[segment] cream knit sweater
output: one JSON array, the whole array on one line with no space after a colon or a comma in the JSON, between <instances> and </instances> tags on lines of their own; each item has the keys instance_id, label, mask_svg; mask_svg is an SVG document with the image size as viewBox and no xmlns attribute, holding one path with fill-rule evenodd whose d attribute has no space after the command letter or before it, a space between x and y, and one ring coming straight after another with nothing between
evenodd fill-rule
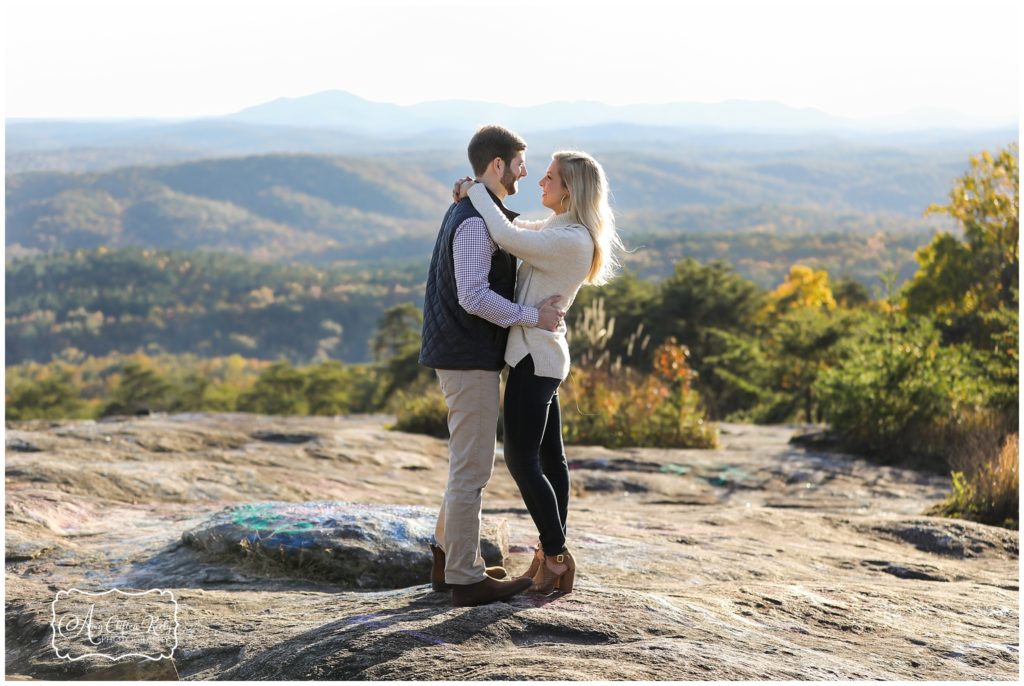
<instances>
[{"instance_id":1,"label":"cream knit sweater","mask_svg":"<svg viewBox=\"0 0 1024 686\"><path fill-rule=\"evenodd\" d=\"M567 214L553 215L546 220L533 222L518 219L512 224L494 203L483 184L477 183L470 187L468 194L475 209L481 214L493 239L497 244L523 261L519 269L515 294L515 302L533 306L555 294L563 295L556 305L567 312L590 270L594 249L593 239L585 226L571 222ZM554 332L535 327L514 326L510 328L505 357L506 364L515 367L527 354L532 355L536 376L566 379L570 365L565 325L563 321Z\"/></svg>"}]
</instances>

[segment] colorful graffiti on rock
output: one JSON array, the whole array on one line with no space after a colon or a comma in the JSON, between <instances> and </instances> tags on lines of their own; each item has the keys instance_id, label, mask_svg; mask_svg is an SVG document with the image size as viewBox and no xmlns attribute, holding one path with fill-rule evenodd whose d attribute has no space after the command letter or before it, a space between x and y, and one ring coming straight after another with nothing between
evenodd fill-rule
<instances>
[{"instance_id":1,"label":"colorful graffiti on rock","mask_svg":"<svg viewBox=\"0 0 1024 686\"><path fill-rule=\"evenodd\" d=\"M327 501L308 503L291 503L273 502L244 504L231 509L226 518L233 536L239 537L240 546L250 551L260 548L272 550L284 556L290 551L322 546L324 536L362 540L370 543L387 541L390 545L405 546L425 546L431 539L436 514L429 509L405 506L383 506Z\"/></svg>"}]
</instances>

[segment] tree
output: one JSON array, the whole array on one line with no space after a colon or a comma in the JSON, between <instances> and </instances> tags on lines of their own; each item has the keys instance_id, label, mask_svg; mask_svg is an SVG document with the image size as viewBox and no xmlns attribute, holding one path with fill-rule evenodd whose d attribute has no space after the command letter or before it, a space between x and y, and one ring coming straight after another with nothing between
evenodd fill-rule
<instances>
[{"instance_id":1,"label":"tree","mask_svg":"<svg viewBox=\"0 0 1024 686\"><path fill-rule=\"evenodd\" d=\"M725 390L708 360L727 353L727 337L720 336L720 332L749 334L758 327L755 319L764 302L764 294L756 284L736 274L729 264L716 260L704 265L690 257L676 264L674 274L656 287L633 279L624 282L608 302L609 323L614 322L615 338L607 347L612 360L621 358L631 364L642 366L653 362L651 356L660 344L673 338L688 349L688 363L697 375L695 385L699 388L703 407L716 418L727 412L739 409L733 401L721 399L718 394ZM631 304L615 302L631 295ZM642 337L637 341L640 323L644 325ZM631 316L623 317L619 312L627 308Z\"/></svg>"},{"instance_id":2,"label":"tree","mask_svg":"<svg viewBox=\"0 0 1024 686\"><path fill-rule=\"evenodd\" d=\"M240 411L266 414L303 415L308 413L308 405L305 395L305 377L301 372L295 369L286 361L277 361L262 373L252 388L238 399L238 407Z\"/></svg>"},{"instance_id":3,"label":"tree","mask_svg":"<svg viewBox=\"0 0 1024 686\"><path fill-rule=\"evenodd\" d=\"M897 312L869 316L859 328L838 347L840 363L820 374L814 386L826 420L847 449L895 461L914 454L939 461L932 466L943 467L943 436L940 428L959 413L977 406L984 399L977 380L976 362L968 346L944 346L934 325L927 318L909 318Z\"/></svg>"},{"instance_id":4,"label":"tree","mask_svg":"<svg viewBox=\"0 0 1024 686\"><path fill-rule=\"evenodd\" d=\"M673 336L689 349L691 365L701 374L704 361L709 354L717 353L711 333L712 329L731 331L750 330L764 300L763 294L756 284L736 274L731 266L716 259L704 266L691 258L678 263L674 274L663 283L657 301L649 314L653 342L655 346Z\"/></svg>"},{"instance_id":5,"label":"tree","mask_svg":"<svg viewBox=\"0 0 1024 686\"><path fill-rule=\"evenodd\" d=\"M804 265L797 264L792 266L784 281L769 295L769 306L773 312L783 313L787 311L802 308L823 309L832 312L836 307L836 302L829 284L828 272L824 270L815 270Z\"/></svg>"},{"instance_id":6,"label":"tree","mask_svg":"<svg viewBox=\"0 0 1024 686\"><path fill-rule=\"evenodd\" d=\"M16 384L7 395L5 405L5 415L8 420L71 418L78 416L84 406L84 402L80 399L68 373L60 371L37 381L25 380Z\"/></svg>"},{"instance_id":7,"label":"tree","mask_svg":"<svg viewBox=\"0 0 1024 686\"><path fill-rule=\"evenodd\" d=\"M734 419L771 423L793 421L802 412L804 421L812 422L821 420L820 406L814 387L820 374L836 365L838 344L863 316L863 311L841 308L831 311L822 307L796 307L776 316L770 328L756 336L715 331L723 351L708 358L701 389L714 398L715 405L708 405L716 416L734 415Z\"/></svg>"},{"instance_id":8,"label":"tree","mask_svg":"<svg viewBox=\"0 0 1024 686\"><path fill-rule=\"evenodd\" d=\"M101 416L142 413L150 411L165 411L169 409L173 401L171 397L172 387L159 373L135 360L125 363L119 386L113 391L110 399L101 411Z\"/></svg>"},{"instance_id":9,"label":"tree","mask_svg":"<svg viewBox=\"0 0 1024 686\"><path fill-rule=\"evenodd\" d=\"M841 307L852 308L865 306L871 302L871 294L868 288L861 282L852 278L839 278L832 287L833 294L837 303Z\"/></svg>"},{"instance_id":10,"label":"tree","mask_svg":"<svg viewBox=\"0 0 1024 686\"><path fill-rule=\"evenodd\" d=\"M371 347L375 361L379 363L386 363L393 357L402 353L407 353L414 346L418 352L421 342L420 338L423 319L421 311L412 303L404 303L387 309L379 318L376 331L371 342Z\"/></svg>"},{"instance_id":11,"label":"tree","mask_svg":"<svg viewBox=\"0 0 1024 686\"><path fill-rule=\"evenodd\" d=\"M705 358L706 369L700 380L703 404L711 416L717 418L726 418L733 414L733 419L750 420L750 410L757 408L754 417L760 417L763 413L760 408L774 407L786 401L785 396L774 389L770 375L771 361L764 349L764 341L759 337L751 336L714 329L708 332L712 337L714 349L722 351Z\"/></svg>"},{"instance_id":12,"label":"tree","mask_svg":"<svg viewBox=\"0 0 1024 686\"><path fill-rule=\"evenodd\" d=\"M971 158L971 170L961 178L951 193L949 206L931 205L927 213L944 213L954 218L963 226L966 241L974 255L981 274L990 282L993 275L997 277L993 293L1003 305L1017 304L1019 262L1019 188L1018 145L1013 143L993 157L987 150L979 156Z\"/></svg>"},{"instance_id":13,"label":"tree","mask_svg":"<svg viewBox=\"0 0 1024 686\"><path fill-rule=\"evenodd\" d=\"M963 229L963 241L948 232L939 233L930 243L915 253L920 268L903 292L908 313L931 316L942 329L947 340L953 342L969 342L980 348L986 347L993 336L1000 334L983 315L1001 308L1017 310L1019 299L1019 206L1018 148L1015 142L994 156L986 151L970 160L971 168L952 188L949 205L931 205L926 214L945 214L957 220Z\"/></svg>"},{"instance_id":14,"label":"tree","mask_svg":"<svg viewBox=\"0 0 1024 686\"><path fill-rule=\"evenodd\" d=\"M803 410L804 422L819 421L821 417L817 399L813 387L820 374L836 364L836 346L847 333L855 317L850 315L848 311L833 311L819 307L800 307L786 312L772 329L769 348L772 354L772 361L769 367L772 378L771 388L785 396L786 400L775 407L774 416L762 417L766 421L785 421L791 418L799 408Z\"/></svg>"},{"instance_id":15,"label":"tree","mask_svg":"<svg viewBox=\"0 0 1024 686\"><path fill-rule=\"evenodd\" d=\"M377 405L383 405L400 388L407 389L425 381L430 374L418 361L421 344L422 312L412 303L406 303L389 308L383 313L378 322L378 327L373 337L371 345L375 359L384 369L383 378L376 401Z\"/></svg>"},{"instance_id":16,"label":"tree","mask_svg":"<svg viewBox=\"0 0 1024 686\"><path fill-rule=\"evenodd\" d=\"M172 397L168 407L169 411L178 412L193 412L206 410L203 397L211 385L210 377L199 369L189 371L173 390L171 394Z\"/></svg>"},{"instance_id":17,"label":"tree","mask_svg":"<svg viewBox=\"0 0 1024 686\"><path fill-rule=\"evenodd\" d=\"M309 412L313 415L339 415L349 413L353 404L352 391L352 376L344 365L339 362L331 360L309 368L307 374L306 395L309 405Z\"/></svg>"}]
</instances>

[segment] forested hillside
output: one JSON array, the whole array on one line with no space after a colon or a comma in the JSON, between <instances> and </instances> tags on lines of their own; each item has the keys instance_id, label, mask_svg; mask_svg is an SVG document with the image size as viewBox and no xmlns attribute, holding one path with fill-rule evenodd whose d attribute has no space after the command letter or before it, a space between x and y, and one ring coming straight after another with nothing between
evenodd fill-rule
<instances>
[{"instance_id":1,"label":"forested hillside","mask_svg":"<svg viewBox=\"0 0 1024 686\"><path fill-rule=\"evenodd\" d=\"M83 248L135 246L181 250L204 249L238 253L264 259L323 259L327 251L340 258L347 247L357 248L428 233L447 203L445 186L420 172L383 160L358 160L309 156L278 155L261 157L211 160L156 167L131 167L100 174L33 173L7 176L7 247L11 252L69 250Z\"/></svg>"},{"instance_id":2,"label":"forested hillside","mask_svg":"<svg viewBox=\"0 0 1024 686\"><path fill-rule=\"evenodd\" d=\"M286 358L295 362L331 358L362 362L370 358L369 342L381 312L395 303L422 298L422 288L412 288L422 277L403 273L263 263L239 256L210 253L101 248L16 261L7 265L6 360L8 365L30 360L45 361L71 347L92 356L140 350L195 354L206 357L236 354L264 359Z\"/></svg>"},{"instance_id":3,"label":"forested hillside","mask_svg":"<svg viewBox=\"0 0 1024 686\"><path fill-rule=\"evenodd\" d=\"M466 163L452 157L412 156L407 160L296 155L267 155L199 161L152 167L129 167L102 173L37 172L7 175L6 243L9 254L130 246L179 250L201 249L245 254L259 259L296 260L323 263L347 259L423 256L430 248L438 220L449 200L450 180L466 172ZM714 164L651 156L615 153L605 159L622 228L635 235L735 231L761 229L783 233L829 233L920 232L929 226L920 219L921 209L940 198L956 168L916 167L907 159L886 164L858 161L827 161L811 155L787 163L749 162ZM535 216L539 208L533 178L539 178L540 159L509 206Z\"/></svg>"}]
</instances>

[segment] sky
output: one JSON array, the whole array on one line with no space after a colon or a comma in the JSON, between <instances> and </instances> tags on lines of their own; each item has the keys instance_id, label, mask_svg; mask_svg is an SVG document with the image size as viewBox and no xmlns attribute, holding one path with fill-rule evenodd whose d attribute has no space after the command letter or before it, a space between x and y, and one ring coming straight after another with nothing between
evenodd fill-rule
<instances>
[{"instance_id":1,"label":"sky","mask_svg":"<svg viewBox=\"0 0 1024 686\"><path fill-rule=\"evenodd\" d=\"M1017 119L1021 65L1020 1L1000 0L817 0L801 1L743 0L590 2L419 2L320 0L4 0L5 110L6 118L184 118L226 114L271 100L339 89L376 101L403 104L446 99L464 99L527 105L566 100L593 100L612 104L770 100L852 117L887 116L926 107L1004 120Z\"/></svg>"}]
</instances>

